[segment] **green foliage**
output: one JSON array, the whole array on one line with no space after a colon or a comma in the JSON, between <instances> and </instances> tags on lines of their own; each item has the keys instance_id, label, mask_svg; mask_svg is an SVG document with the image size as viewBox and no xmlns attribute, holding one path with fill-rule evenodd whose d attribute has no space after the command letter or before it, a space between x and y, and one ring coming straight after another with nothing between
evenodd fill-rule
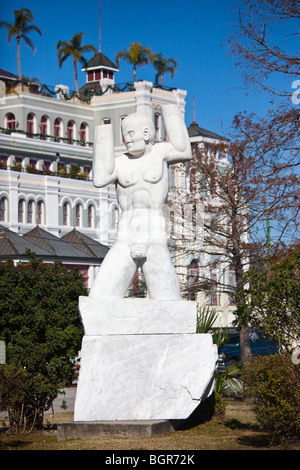
<instances>
[{"instance_id":1,"label":"green foliage","mask_svg":"<svg viewBox=\"0 0 300 470\"><path fill-rule=\"evenodd\" d=\"M57 46L59 67L61 68L66 59L72 56L73 62L74 71L75 87L78 93L78 85L77 72L76 67L79 61L83 66L87 62L83 55L83 54L87 52L91 52L95 53L97 52L96 48L92 45L82 45L83 37L85 33L84 32L80 32L75 34L70 40L66 41L58 41Z\"/></svg>"},{"instance_id":2,"label":"green foliage","mask_svg":"<svg viewBox=\"0 0 300 470\"><path fill-rule=\"evenodd\" d=\"M20 44L21 40L35 53L36 49L34 44L28 35L30 32L35 31L42 35L42 33L39 27L33 24L34 17L31 11L27 8L22 8L19 10L14 10L14 23L10 23L6 21L0 21L0 28L3 27L8 30L8 38L9 44L15 36L17 40L17 50L18 68L19 80L21 80L21 74L20 51Z\"/></svg>"},{"instance_id":3,"label":"green foliage","mask_svg":"<svg viewBox=\"0 0 300 470\"><path fill-rule=\"evenodd\" d=\"M168 72L171 74L171 78L173 78L177 65L177 63L175 59L171 58L167 58L163 57L161 53L158 53L153 55L152 59L154 68L156 69L155 81L155 85L159 84L158 83L158 78L160 77L161 81L161 85L163 88L163 75Z\"/></svg>"},{"instance_id":4,"label":"green foliage","mask_svg":"<svg viewBox=\"0 0 300 470\"><path fill-rule=\"evenodd\" d=\"M70 178L76 179L78 176L80 172L80 167L78 165L74 165L71 167L70 174Z\"/></svg>"},{"instance_id":5,"label":"green foliage","mask_svg":"<svg viewBox=\"0 0 300 470\"><path fill-rule=\"evenodd\" d=\"M253 400L255 407L257 418L263 430L272 433L275 439L288 439L292 440L300 437L300 366L293 363L290 356L286 354L278 354L280 355L260 356L254 357L243 369L242 379L244 384L246 394Z\"/></svg>"},{"instance_id":6,"label":"green foliage","mask_svg":"<svg viewBox=\"0 0 300 470\"><path fill-rule=\"evenodd\" d=\"M231 389L237 394L237 393L242 391L242 386L240 380L241 369L236 363L232 363L226 367L224 372L215 374L215 415L219 417L223 417L228 403L224 401L224 396L227 391Z\"/></svg>"},{"instance_id":7,"label":"green foliage","mask_svg":"<svg viewBox=\"0 0 300 470\"><path fill-rule=\"evenodd\" d=\"M83 333L78 310L78 297L86 294L86 290L83 286L83 280L77 271L69 271L60 264L45 264L28 251L29 263L20 263L16 266L10 261L0 264L0 338L6 342L7 363L17 368L21 368L24 373L17 379L22 381L22 397L11 404L10 415L15 417L10 421L13 426L21 420L25 427L32 426L33 422L38 423L44 411L49 409L61 386L71 383L73 371L72 359L76 356L80 348Z\"/></svg>"},{"instance_id":8,"label":"green foliage","mask_svg":"<svg viewBox=\"0 0 300 470\"><path fill-rule=\"evenodd\" d=\"M133 81L136 82L136 67L138 66L140 67L145 65L152 61L152 57L153 55L151 49L147 47L142 46L139 42L132 42L128 50L119 51L117 54L115 59L118 66L121 58L133 66Z\"/></svg>"},{"instance_id":9,"label":"green foliage","mask_svg":"<svg viewBox=\"0 0 300 470\"><path fill-rule=\"evenodd\" d=\"M196 332L199 333L209 333L218 315L216 311L216 309L210 309L210 308L206 306L201 308L200 308L198 313L197 315L197 319Z\"/></svg>"},{"instance_id":10,"label":"green foliage","mask_svg":"<svg viewBox=\"0 0 300 470\"><path fill-rule=\"evenodd\" d=\"M215 411L215 415L223 418L227 404L223 399L224 395L228 389L241 391L241 387L239 379L240 375L240 368L235 364L231 364L230 366L226 366L225 371L221 373L215 373L214 405ZM206 306L200 309L197 316L197 324L196 333L208 333L211 331L212 327L218 316L216 309L212 309ZM228 339L230 328L219 328L214 330L212 334L213 338L213 343L217 345L218 352L224 345Z\"/></svg>"},{"instance_id":11,"label":"green foliage","mask_svg":"<svg viewBox=\"0 0 300 470\"><path fill-rule=\"evenodd\" d=\"M279 343L287 350L291 350L293 342L299 341L300 323L300 305L299 301L300 297L300 249L294 249L284 258L276 262L270 263L265 271L261 273L250 271L247 277L250 286L249 295L249 301L247 307L247 317L253 329L263 331L265 335Z\"/></svg>"}]
</instances>

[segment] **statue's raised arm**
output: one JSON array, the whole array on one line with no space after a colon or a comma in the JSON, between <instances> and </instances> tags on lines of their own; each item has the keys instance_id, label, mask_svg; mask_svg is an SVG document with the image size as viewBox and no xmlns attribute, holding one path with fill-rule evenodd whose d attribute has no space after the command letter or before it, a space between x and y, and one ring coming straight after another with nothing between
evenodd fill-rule
<instances>
[{"instance_id":1,"label":"statue's raised arm","mask_svg":"<svg viewBox=\"0 0 300 470\"><path fill-rule=\"evenodd\" d=\"M114 149L114 143L112 125L110 124L106 124L94 127L94 143L93 166L93 182L96 187L102 187L116 180L116 173Z\"/></svg>"},{"instance_id":2,"label":"statue's raised arm","mask_svg":"<svg viewBox=\"0 0 300 470\"><path fill-rule=\"evenodd\" d=\"M179 107L175 105L163 105L161 109L165 127L168 138L168 143L170 144L170 148L168 150L167 163L175 163L190 160L192 159L191 147L188 132L184 121L180 111Z\"/></svg>"}]
</instances>

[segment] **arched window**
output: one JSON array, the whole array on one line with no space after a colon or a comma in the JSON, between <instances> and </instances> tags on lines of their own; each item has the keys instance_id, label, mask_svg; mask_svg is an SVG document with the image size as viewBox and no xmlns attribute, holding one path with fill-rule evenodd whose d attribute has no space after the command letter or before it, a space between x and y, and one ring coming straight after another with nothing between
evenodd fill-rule
<instances>
[{"instance_id":1,"label":"arched window","mask_svg":"<svg viewBox=\"0 0 300 470\"><path fill-rule=\"evenodd\" d=\"M65 226L69 226L70 224L70 206L68 202L65 202L63 206L63 225Z\"/></svg>"},{"instance_id":2,"label":"arched window","mask_svg":"<svg viewBox=\"0 0 300 470\"><path fill-rule=\"evenodd\" d=\"M208 304L214 306L219 305L220 303L220 294L218 290L218 259L217 257L213 257L210 267L210 276L211 286L208 298Z\"/></svg>"},{"instance_id":3,"label":"arched window","mask_svg":"<svg viewBox=\"0 0 300 470\"><path fill-rule=\"evenodd\" d=\"M59 142L61 137L62 137L62 120L60 118L56 118L54 122L54 140L57 142Z\"/></svg>"},{"instance_id":4,"label":"arched window","mask_svg":"<svg viewBox=\"0 0 300 470\"><path fill-rule=\"evenodd\" d=\"M189 281L191 283L198 281L199 277L199 262L197 259L193 259L190 264L188 269Z\"/></svg>"},{"instance_id":5,"label":"arched window","mask_svg":"<svg viewBox=\"0 0 300 470\"><path fill-rule=\"evenodd\" d=\"M155 127L155 140L161 140L161 115L159 113L155 113L154 121Z\"/></svg>"},{"instance_id":6,"label":"arched window","mask_svg":"<svg viewBox=\"0 0 300 470\"><path fill-rule=\"evenodd\" d=\"M68 141L66 141L70 144L74 144L73 143L75 136L75 122L70 120L68 123L67 131L67 135Z\"/></svg>"},{"instance_id":7,"label":"arched window","mask_svg":"<svg viewBox=\"0 0 300 470\"><path fill-rule=\"evenodd\" d=\"M44 210L44 205L43 201L38 201L37 206L37 224L43 224Z\"/></svg>"},{"instance_id":8,"label":"arched window","mask_svg":"<svg viewBox=\"0 0 300 470\"><path fill-rule=\"evenodd\" d=\"M24 215L25 201L24 199L20 199L18 203L18 221L19 223L23 223L24 221Z\"/></svg>"},{"instance_id":9,"label":"arched window","mask_svg":"<svg viewBox=\"0 0 300 470\"><path fill-rule=\"evenodd\" d=\"M27 223L33 223L34 215L34 202L35 201L31 200L28 202L27 215Z\"/></svg>"},{"instance_id":10,"label":"arched window","mask_svg":"<svg viewBox=\"0 0 300 470\"><path fill-rule=\"evenodd\" d=\"M86 123L82 123L80 127L80 144L81 146L85 146L87 142L88 137L87 135L88 127Z\"/></svg>"},{"instance_id":11,"label":"arched window","mask_svg":"<svg viewBox=\"0 0 300 470\"><path fill-rule=\"evenodd\" d=\"M111 228L113 230L117 230L118 226L119 218L119 212L117 207L114 207L112 210Z\"/></svg>"},{"instance_id":12,"label":"arched window","mask_svg":"<svg viewBox=\"0 0 300 470\"><path fill-rule=\"evenodd\" d=\"M175 235L175 213L176 212L172 211L170 213L170 237L174 237Z\"/></svg>"},{"instance_id":13,"label":"arched window","mask_svg":"<svg viewBox=\"0 0 300 470\"><path fill-rule=\"evenodd\" d=\"M103 118L102 120L102 124L110 124L111 123L111 119L109 118Z\"/></svg>"},{"instance_id":14,"label":"arched window","mask_svg":"<svg viewBox=\"0 0 300 470\"><path fill-rule=\"evenodd\" d=\"M88 228L94 228L95 222L95 210L93 205L91 203L88 207Z\"/></svg>"},{"instance_id":15,"label":"arched window","mask_svg":"<svg viewBox=\"0 0 300 470\"><path fill-rule=\"evenodd\" d=\"M8 113L6 116L5 121L6 129L15 130L16 125L15 121L15 117L13 113Z\"/></svg>"},{"instance_id":16,"label":"arched window","mask_svg":"<svg viewBox=\"0 0 300 470\"><path fill-rule=\"evenodd\" d=\"M75 210L75 225L76 227L80 227L81 226L82 212L82 208L81 204L77 204Z\"/></svg>"},{"instance_id":17,"label":"arched window","mask_svg":"<svg viewBox=\"0 0 300 470\"><path fill-rule=\"evenodd\" d=\"M35 132L35 117L33 113L29 113L27 117L27 137L31 138L35 137L33 135Z\"/></svg>"},{"instance_id":18,"label":"arched window","mask_svg":"<svg viewBox=\"0 0 300 470\"><path fill-rule=\"evenodd\" d=\"M44 115L41 119L40 129L41 133L41 138L42 140L46 140L49 133L49 119L48 117Z\"/></svg>"},{"instance_id":19,"label":"arched window","mask_svg":"<svg viewBox=\"0 0 300 470\"><path fill-rule=\"evenodd\" d=\"M199 274L199 262L197 259L193 259L188 267L188 278L187 282L189 287L188 296L189 300L191 300L195 301L197 292L199 290L198 286Z\"/></svg>"},{"instance_id":20,"label":"arched window","mask_svg":"<svg viewBox=\"0 0 300 470\"><path fill-rule=\"evenodd\" d=\"M1 221L5 222L7 219L7 198L5 197L1 197L0 202L0 221Z\"/></svg>"}]
</instances>

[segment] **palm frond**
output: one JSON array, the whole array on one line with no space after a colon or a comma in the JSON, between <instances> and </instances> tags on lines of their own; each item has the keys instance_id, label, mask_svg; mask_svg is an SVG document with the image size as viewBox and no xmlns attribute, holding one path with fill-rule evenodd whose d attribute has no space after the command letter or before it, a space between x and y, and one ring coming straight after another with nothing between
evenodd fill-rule
<instances>
[{"instance_id":1,"label":"palm frond","mask_svg":"<svg viewBox=\"0 0 300 470\"><path fill-rule=\"evenodd\" d=\"M216 309L211 309L208 307L202 307L199 311L197 317L197 323L196 332L199 333L207 333L211 330L212 326L216 319L218 315L216 311Z\"/></svg>"},{"instance_id":2,"label":"palm frond","mask_svg":"<svg viewBox=\"0 0 300 470\"><path fill-rule=\"evenodd\" d=\"M25 43L33 52L34 55L36 51L36 48L33 42L30 38L23 34L21 34L20 37Z\"/></svg>"}]
</instances>

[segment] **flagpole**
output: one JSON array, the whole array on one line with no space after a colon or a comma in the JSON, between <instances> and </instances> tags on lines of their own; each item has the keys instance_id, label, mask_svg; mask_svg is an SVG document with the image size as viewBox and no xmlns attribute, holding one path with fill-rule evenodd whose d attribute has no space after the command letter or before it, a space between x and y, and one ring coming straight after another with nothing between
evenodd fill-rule
<instances>
[{"instance_id":1,"label":"flagpole","mask_svg":"<svg viewBox=\"0 0 300 470\"><path fill-rule=\"evenodd\" d=\"M99 0L99 52L101 52L101 0Z\"/></svg>"}]
</instances>

